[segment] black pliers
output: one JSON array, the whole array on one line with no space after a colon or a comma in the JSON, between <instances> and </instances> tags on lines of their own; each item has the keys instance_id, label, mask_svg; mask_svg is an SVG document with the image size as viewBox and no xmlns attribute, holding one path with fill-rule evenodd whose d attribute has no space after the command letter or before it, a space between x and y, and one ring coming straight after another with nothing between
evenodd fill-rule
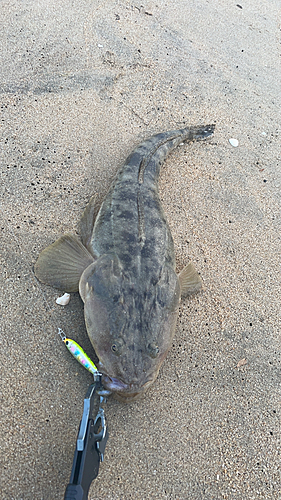
<instances>
[{"instance_id":1,"label":"black pliers","mask_svg":"<svg viewBox=\"0 0 281 500\"><path fill-rule=\"evenodd\" d=\"M95 383L91 384L89 387L84 400L84 406L83 415L80 423L70 480L65 492L64 500L87 500L90 486L92 482L98 475L100 461L103 461L105 447L107 442L108 436L104 411L102 404L106 401L105 396L111 394L102 388L101 381L101 374L95 376Z\"/></svg>"}]
</instances>

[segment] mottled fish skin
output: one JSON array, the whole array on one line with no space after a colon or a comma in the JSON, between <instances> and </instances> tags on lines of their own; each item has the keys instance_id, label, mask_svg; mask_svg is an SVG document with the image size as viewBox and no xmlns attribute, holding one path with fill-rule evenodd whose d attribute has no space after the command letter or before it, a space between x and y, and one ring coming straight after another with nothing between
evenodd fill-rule
<instances>
[{"instance_id":1,"label":"mottled fish skin","mask_svg":"<svg viewBox=\"0 0 281 500\"><path fill-rule=\"evenodd\" d=\"M157 135L139 145L129 157L115 179L97 215L87 247L89 251L95 258L95 262L85 269L80 281L79 290L84 302L86 325L89 337L100 360L99 368L103 373L103 383L105 387L115 392L118 398L125 401L136 399L151 385L158 375L159 369L171 345L177 319L181 292L179 279L175 272L175 261L173 241L160 201L158 191L158 179L161 165L169 152L182 142L200 140L213 134L214 125L166 132Z\"/></svg>"},{"instance_id":2,"label":"mottled fish skin","mask_svg":"<svg viewBox=\"0 0 281 500\"><path fill-rule=\"evenodd\" d=\"M158 195L158 179L161 165L169 152L181 142L199 140L212 135L214 129L212 125L166 132L156 135L136 148L119 172L99 210L93 197L86 208L81 220L82 244L75 235L66 234L41 252L34 268L36 277L42 282L68 292L79 291L84 304L84 312L87 332L99 359L99 368L103 375L103 385L123 401L130 401L139 397L156 379L161 365L170 347L175 329L180 299L200 290L203 282L191 262L177 276L175 272L175 261L173 241Z\"/></svg>"}]
</instances>

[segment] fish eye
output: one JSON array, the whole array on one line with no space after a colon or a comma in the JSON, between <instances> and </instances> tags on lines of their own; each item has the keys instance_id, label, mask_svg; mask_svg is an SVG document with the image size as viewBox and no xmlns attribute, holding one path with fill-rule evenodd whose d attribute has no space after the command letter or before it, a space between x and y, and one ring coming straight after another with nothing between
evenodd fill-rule
<instances>
[{"instance_id":1,"label":"fish eye","mask_svg":"<svg viewBox=\"0 0 281 500\"><path fill-rule=\"evenodd\" d=\"M118 339L111 345L111 349L114 354L118 356L121 354L123 345L124 343L122 338L119 339Z\"/></svg>"},{"instance_id":2,"label":"fish eye","mask_svg":"<svg viewBox=\"0 0 281 500\"><path fill-rule=\"evenodd\" d=\"M154 343L149 343L147 347L149 356L152 358L156 358L159 353L159 347Z\"/></svg>"}]
</instances>

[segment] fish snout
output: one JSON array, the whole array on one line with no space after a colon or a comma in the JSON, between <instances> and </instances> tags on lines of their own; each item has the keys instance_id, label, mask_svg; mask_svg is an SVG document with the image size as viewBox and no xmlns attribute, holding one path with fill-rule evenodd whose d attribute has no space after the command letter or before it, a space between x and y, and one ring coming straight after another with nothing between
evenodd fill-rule
<instances>
[{"instance_id":1,"label":"fish snout","mask_svg":"<svg viewBox=\"0 0 281 500\"><path fill-rule=\"evenodd\" d=\"M129 383L125 383L119 379L114 377L111 377L103 373L102 378L102 384L105 389L109 390L114 393L120 401L131 401L139 398L148 388L154 382L154 378L147 380L144 384L140 384L135 382Z\"/></svg>"},{"instance_id":2,"label":"fish snout","mask_svg":"<svg viewBox=\"0 0 281 500\"><path fill-rule=\"evenodd\" d=\"M102 377L102 385L107 389L111 391L125 391L129 389L129 385L114 377L111 377L105 374L103 374Z\"/></svg>"}]
</instances>

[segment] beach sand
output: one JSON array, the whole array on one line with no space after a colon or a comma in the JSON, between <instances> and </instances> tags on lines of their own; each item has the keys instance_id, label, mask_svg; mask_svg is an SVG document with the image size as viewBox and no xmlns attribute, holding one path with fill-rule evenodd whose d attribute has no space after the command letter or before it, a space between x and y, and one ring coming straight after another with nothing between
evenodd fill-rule
<instances>
[{"instance_id":1,"label":"beach sand","mask_svg":"<svg viewBox=\"0 0 281 500\"><path fill-rule=\"evenodd\" d=\"M45 0L20 2L6 1L1 4L1 187L1 346L2 352L1 455L2 465L1 498L7 500L61 500L69 479L84 396L92 378L67 352L57 334L58 327L82 345L87 354L96 359L85 329L82 302L77 292L65 308L54 303L60 292L37 281L32 270L40 251L66 232L78 233L78 224L85 205L94 192L102 201L119 167L137 144L154 133L190 125L216 123L215 134L209 141L179 146L163 165L160 180L160 194L175 243L178 272L191 259L205 283L202 292L182 302L173 345L155 383L142 400L126 405L110 399L105 407L110 435L98 478L91 485L89 500L158 500L280 499L280 207L281 203L280 140L280 32L277 1L210 2L206 0L146 1L136 5L123 1ZM228 139L237 139L238 147L232 146Z\"/></svg>"}]
</instances>

